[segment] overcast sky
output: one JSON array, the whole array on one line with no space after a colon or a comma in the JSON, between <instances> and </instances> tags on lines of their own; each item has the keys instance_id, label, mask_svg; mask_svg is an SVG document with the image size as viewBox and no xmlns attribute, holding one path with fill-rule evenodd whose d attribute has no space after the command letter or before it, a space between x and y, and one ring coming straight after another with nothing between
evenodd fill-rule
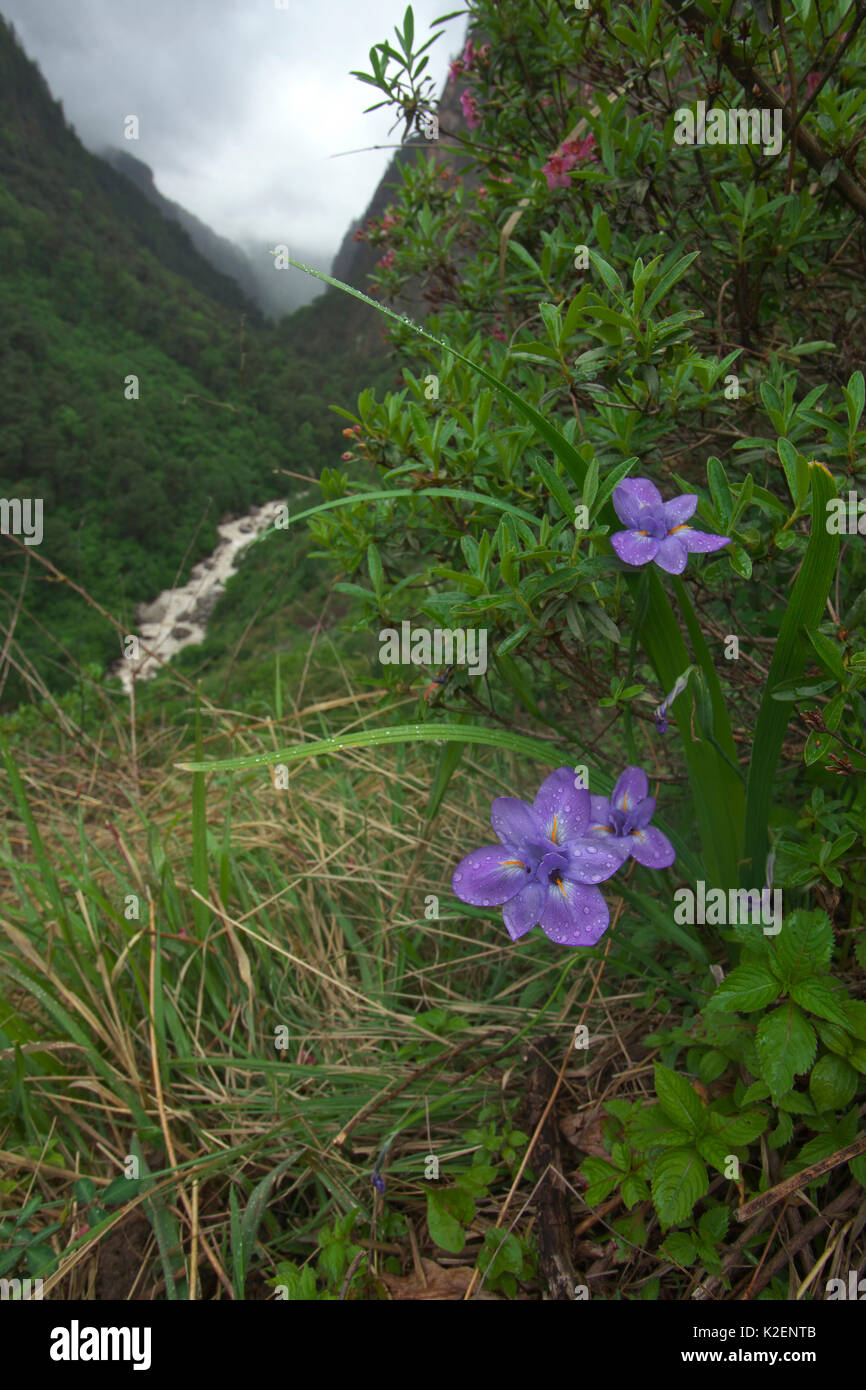
<instances>
[{"instance_id":1,"label":"overcast sky","mask_svg":"<svg viewBox=\"0 0 866 1390\"><path fill-rule=\"evenodd\" d=\"M349 75L351 69L369 70L369 48L394 36L394 26L402 23L406 0L0 0L0 13L11 22L28 56L35 60L82 142L97 153L106 145L119 146L151 166L160 192L183 205L221 234L241 243L269 246L286 242L294 256L314 250L321 265L334 255L350 222L365 210L391 154L387 149L332 158L341 152L398 140L402 126L387 136L394 115L384 111L362 114L376 98L374 90ZM460 51L467 20L464 14L442 26L445 35L431 47L429 70L440 92L450 59ZM432 19L457 7L459 0L415 0L416 48L430 36ZM132 113L140 119L140 140L124 140L124 118Z\"/></svg>"}]
</instances>

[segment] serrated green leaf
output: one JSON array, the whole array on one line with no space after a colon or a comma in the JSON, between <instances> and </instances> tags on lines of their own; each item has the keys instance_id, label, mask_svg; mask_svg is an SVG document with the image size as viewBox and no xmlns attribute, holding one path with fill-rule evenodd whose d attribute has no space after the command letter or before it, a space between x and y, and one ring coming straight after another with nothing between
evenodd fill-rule
<instances>
[{"instance_id":1,"label":"serrated green leaf","mask_svg":"<svg viewBox=\"0 0 866 1390\"><path fill-rule=\"evenodd\" d=\"M670 1068L660 1063L656 1063L654 1069L654 1080L655 1088L662 1110L676 1126L689 1134L696 1135L704 1130L707 1124L707 1113L699 1098L686 1079Z\"/></svg>"},{"instance_id":2,"label":"serrated green leaf","mask_svg":"<svg viewBox=\"0 0 866 1390\"><path fill-rule=\"evenodd\" d=\"M692 1265L697 1257L695 1246L692 1238L687 1232L673 1231L666 1238L659 1250L660 1255L676 1264L687 1268Z\"/></svg>"},{"instance_id":3,"label":"serrated green leaf","mask_svg":"<svg viewBox=\"0 0 866 1390\"><path fill-rule=\"evenodd\" d=\"M689 1140L689 1132L673 1124L660 1105L643 1107L631 1115L628 1125L628 1139L632 1148L644 1152L648 1152L658 1147L681 1146Z\"/></svg>"},{"instance_id":4,"label":"serrated green leaf","mask_svg":"<svg viewBox=\"0 0 866 1390\"><path fill-rule=\"evenodd\" d=\"M783 1095L791 1089L796 1075L807 1072L812 1064L817 1046L815 1031L796 1004L789 1001L778 1007L758 1024L756 1045L762 1076L770 1086L774 1097Z\"/></svg>"},{"instance_id":5,"label":"serrated green leaf","mask_svg":"<svg viewBox=\"0 0 866 1390\"><path fill-rule=\"evenodd\" d=\"M728 1011L752 1012L764 1008L778 997L782 991L782 986L768 966L756 962L736 966L726 977L711 997L710 1006Z\"/></svg>"},{"instance_id":6,"label":"serrated green leaf","mask_svg":"<svg viewBox=\"0 0 866 1390\"><path fill-rule=\"evenodd\" d=\"M812 976L795 982L790 989L791 997L807 1011L843 1028L847 1027L847 1019L842 1007L839 993L833 988L827 979Z\"/></svg>"},{"instance_id":7,"label":"serrated green leaf","mask_svg":"<svg viewBox=\"0 0 866 1390\"><path fill-rule=\"evenodd\" d=\"M775 960L782 978L788 983L803 976L812 975L816 970L829 965L833 946L833 930L826 912L820 909L810 910L800 909L784 917L781 931L776 938L773 945Z\"/></svg>"},{"instance_id":8,"label":"serrated green leaf","mask_svg":"<svg viewBox=\"0 0 866 1390\"><path fill-rule=\"evenodd\" d=\"M695 1205L709 1190L709 1180L706 1165L694 1148L679 1147L666 1150L658 1156L654 1162L652 1180L652 1195L655 1208L663 1227L668 1227L682 1222L688 1219Z\"/></svg>"},{"instance_id":9,"label":"serrated green leaf","mask_svg":"<svg viewBox=\"0 0 866 1390\"><path fill-rule=\"evenodd\" d=\"M650 1188L646 1181L635 1173L629 1173L622 1179L621 1194L624 1205L629 1210L639 1202L650 1199Z\"/></svg>"},{"instance_id":10,"label":"serrated green leaf","mask_svg":"<svg viewBox=\"0 0 866 1390\"><path fill-rule=\"evenodd\" d=\"M849 1161L848 1167L852 1177L863 1187L866 1188L866 1155L860 1155Z\"/></svg>"},{"instance_id":11,"label":"serrated green leaf","mask_svg":"<svg viewBox=\"0 0 866 1390\"><path fill-rule=\"evenodd\" d=\"M725 1071L730 1064L730 1060L726 1054L716 1049L712 1049L703 1053L698 1064L698 1072L699 1078L703 1084L708 1085L717 1080Z\"/></svg>"},{"instance_id":12,"label":"serrated green leaf","mask_svg":"<svg viewBox=\"0 0 866 1390\"><path fill-rule=\"evenodd\" d=\"M730 1216L727 1206L716 1206L701 1215L699 1220L698 1229L703 1238L717 1243L724 1239L728 1229Z\"/></svg>"},{"instance_id":13,"label":"serrated green leaf","mask_svg":"<svg viewBox=\"0 0 866 1390\"><path fill-rule=\"evenodd\" d=\"M819 1058L812 1070L809 1083L810 1095L819 1113L843 1108L852 1100L857 1090L858 1082L858 1073L843 1057L828 1053Z\"/></svg>"},{"instance_id":14,"label":"serrated green leaf","mask_svg":"<svg viewBox=\"0 0 866 1390\"><path fill-rule=\"evenodd\" d=\"M742 1097L741 1104L744 1106L752 1103L752 1101L766 1099L769 1095L769 1089L764 1081L754 1081L746 1090Z\"/></svg>"},{"instance_id":15,"label":"serrated green leaf","mask_svg":"<svg viewBox=\"0 0 866 1390\"><path fill-rule=\"evenodd\" d=\"M783 1147L788 1144L793 1136L794 1124L791 1115L785 1112L781 1112L778 1117L778 1123L768 1136L767 1141L770 1147L775 1150Z\"/></svg>"},{"instance_id":16,"label":"serrated green leaf","mask_svg":"<svg viewBox=\"0 0 866 1390\"><path fill-rule=\"evenodd\" d=\"M774 1102L779 1109L791 1114L806 1114L811 1115L815 1113L812 1102L806 1093L793 1089L787 1093L778 1097Z\"/></svg>"},{"instance_id":17,"label":"serrated green leaf","mask_svg":"<svg viewBox=\"0 0 866 1390\"><path fill-rule=\"evenodd\" d=\"M597 1205L606 1199L622 1179L622 1174L601 1158L590 1156L585 1159L579 1170L589 1183L583 1197L589 1206Z\"/></svg>"},{"instance_id":18,"label":"serrated green leaf","mask_svg":"<svg viewBox=\"0 0 866 1390\"><path fill-rule=\"evenodd\" d=\"M749 1112L728 1116L712 1112L712 1130L721 1137L723 1141L736 1147L748 1145L766 1129L768 1121L766 1116L758 1112Z\"/></svg>"},{"instance_id":19,"label":"serrated green leaf","mask_svg":"<svg viewBox=\"0 0 866 1390\"><path fill-rule=\"evenodd\" d=\"M848 1026L853 1035L860 1040L866 1042L866 1002L853 1000L845 998L842 1005L848 1021Z\"/></svg>"},{"instance_id":20,"label":"serrated green leaf","mask_svg":"<svg viewBox=\"0 0 866 1390\"><path fill-rule=\"evenodd\" d=\"M731 1144L716 1133L707 1132L698 1139L696 1147L701 1156L717 1171L724 1173L731 1156Z\"/></svg>"},{"instance_id":21,"label":"serrated green leaf","mask_svg":"<svg viewBox=\"0 0 866 1390\"><path fill-rule=\"evenodd\" d=\"M820 1039L830 1051L847 1058L852 1050L855 1041L846 1029L818 1018L814 1020L814 1025Z\"/></svg>"}]
</instances>

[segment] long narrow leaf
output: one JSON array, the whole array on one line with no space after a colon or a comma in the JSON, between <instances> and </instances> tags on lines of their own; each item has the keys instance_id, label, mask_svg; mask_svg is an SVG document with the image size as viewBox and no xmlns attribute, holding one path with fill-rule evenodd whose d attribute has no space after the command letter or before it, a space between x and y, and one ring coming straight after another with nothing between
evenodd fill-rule
<instances>
[{"instance_id":1,"label":"long narrow leaf","mask_svg":"<svg viewBox=\"0 0 866 1390\"><path fill-rule=\"evenodd\" d=\"M289 261L292 265L369 305L378 312L405 326L446 352L451 354L489 382L502 395L536 428L539 434L578 486L582 487L586 466L578 452L542 414L480 363L474 361L418 325L395 313L365 294L342 282L297 261Z\"/></svg>"},{"instance_id":2,"label":"long narrow leaf","mask_svg":"<svg viewBox=\"0 0 866 1390\"><path fill-rule=\"evenodd\" d=\"M364 491L323 503L291 516L290 525L309 517L342 507L361 503L365 504L382 500L403 499L426 496L449 497L477 504L482 504L516 516L534 525L538 525L539 517L507 501L490 495L462 489L444 487L438 488L429 487L415 490L398 489L369 492ZM263 532L259 539L264 539L269 532Z\"/></svg>"},{"instance_id":3,"label":"long narrow leaf","mask_svg":"<svg viewBox=\"0 0 866 1390\"><path fill-rule=\"evenodd\" d=\"M208 877L205 779L200 773L193 777L192 798L192 867L193 887L201 897L208 898ZM201 938L207 930L208 912L203 902L197 896L193 902L193 913L197 937ZM197 696L195 715L195 741L196 757L200 760L202 752L202 739L199 690Z\"/></svg>"},{"instance_id":4,"label":"long narrow leaf","mask_svg":"<svg viewBox=\"0 0 866 1390\"><path fill-rule=\"evenodd\" d=\"M811 474L812 522L809 543L781 625L756 725L747 781L745 827L741 886L748 887L764 881L764 870L769 847L769 821L774 781L785 732L793 707L790 702L775 700L771 692L783 682L793 680L802 674L812 650L803 630L818 627L835 574L839 553L839 537L828 532L826 525L827 503L837 495L836 483L823 464L814 461L809 464Z\"/></svg>"},{"instance_id":5,"label":"long narrow leaf","mask_svg":"<svg viewBox=\"0 0 866 1390\"><path fill-rule=\"evenodd\" d=\"M175 764L181 770L196 773L223 771L238 771L334 753L350 748L409 742L460 742L485 744L539 759L553 766L562 766L566 757L556 743L510 732L476 725L431 723L395 726L388 728L366 730L293 746L265 754L206 762ZM610 789L602 786L603 774L599 773L599 787L603 790Z\"/></svg>"},{"instance_id":6,"label":"long narrow leaf","mask_svg":"<svg viewBox=\"0 0 866 1390\"><path fill-rule=\"evenodd\" d=\"M714 885L723 888L735 887L742 834L742 785L736 773L707 739L700 739L691 726L691 707L686 701L677 700L671 709L682 739L692 793L694 813L701 840L703 863ZM678 676L692 663L670 601L657 574L653 570L647 578L646 605L640 622L640 640L665 692L672 688ZM631 579L637 605L640 576Z\"/></svg>"}]
</instances>

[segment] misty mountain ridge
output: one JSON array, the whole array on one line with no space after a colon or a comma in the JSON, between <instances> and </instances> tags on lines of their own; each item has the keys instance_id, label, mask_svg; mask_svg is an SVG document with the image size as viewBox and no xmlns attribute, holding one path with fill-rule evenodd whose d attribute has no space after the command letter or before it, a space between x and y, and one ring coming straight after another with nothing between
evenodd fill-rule
<instances>
[{"instance_id":1,"label":"misty mountain ridge","mask_svg":"<svg viewBox=\"0 0 866 1390\"><path fill-rule=\"evenodd\" d=\"M275 272L272 256L267 248L248 239L242 246L219 234L186 208L162 194L156 185L153 170L141 159L120 148L107 146L98 152L98 156L131 181L168 220L178 223L186 231L197 251L217 270L233 279L247 297L257 304L269 318L278 319L311 301L320 291L322 287L300 272ZM330 262L322 262L315 252L302 252L290 246L290 254L324 271L330 268Z\"/></svg>"}]
</instances>

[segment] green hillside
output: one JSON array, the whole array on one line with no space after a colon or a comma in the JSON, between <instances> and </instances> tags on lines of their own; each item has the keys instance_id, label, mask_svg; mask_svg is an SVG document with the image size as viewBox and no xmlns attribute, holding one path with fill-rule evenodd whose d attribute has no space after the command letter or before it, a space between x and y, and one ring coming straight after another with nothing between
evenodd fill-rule
<instances>
[{"instance_id":1,"label":"green hillside","mask_svg":"<svg viewBox=\"0 0 866 1390\"><path fill-rule=\"evenodd\" d=\"M119 637L101 615L40 562L46 560L126 625L132 626L135 605L174 583L215 546L220 519L303 486L283 470L311 477L342 451L341 420L327 408L334 401L353 407L359 390L380 372L390 385L394 370L374 361L360 382L356 365L320 340L317 356L307 351L303 326L269 327L234 283L203 260L178 224L166 220L128 180L84 149L9 27L0 19L0 489L4 498L42 498L45 539L29 553L9 539L0 546L0 620L6 630L19 605L12 654L17 665L35 669L50 688L64 689L79 664L107 665L119 655ZM28 692L20 671L12 671L2 692L3 707L15 706Z\"/></svg>"}]
</instances>

